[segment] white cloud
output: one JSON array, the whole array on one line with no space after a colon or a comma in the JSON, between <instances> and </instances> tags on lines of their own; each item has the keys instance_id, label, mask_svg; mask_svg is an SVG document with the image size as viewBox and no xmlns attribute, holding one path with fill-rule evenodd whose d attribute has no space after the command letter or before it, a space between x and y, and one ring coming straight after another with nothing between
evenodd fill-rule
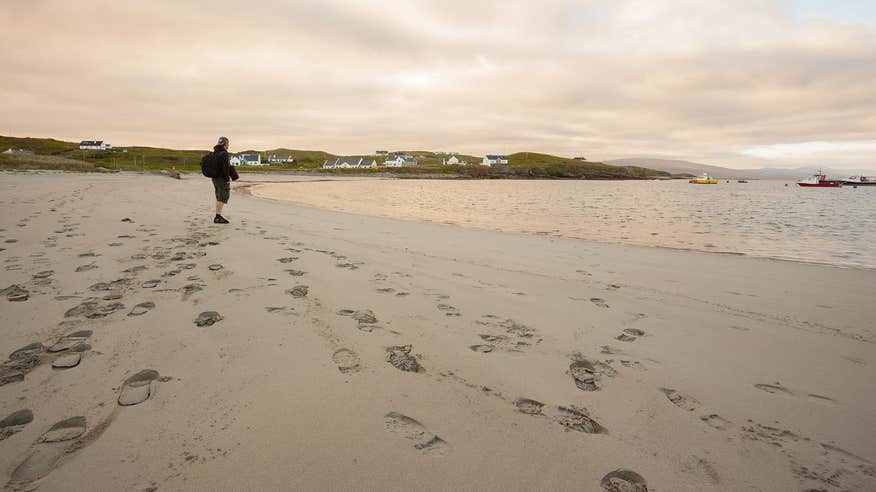
<instances>
[{"instance_id":1,"label":"white cloud","mask_svg":"<svg viewBox=\"0 0 876 492\"><path fill-rule=\"evenodd\" d=\"M786 0L656 0L646 1L548 0L537 2L445 0L321 1L252 0L243 8L231 0L120 2L105 10L101 1L13 0L0 4L0 59L4 59L4 75L0 80L0 133L73 138L96 135L118 143L204 148L221 131L243 147L297 147L351 153L373 150L376 145L407 149L444 147L471 153L529 150L604 158L649 154L702 160L719 164L754 166L769 158L769 165L792 165L813 147L802 145L792 153L769 154L776 144L868 141L876 132L876 93L869 82L876 79L876 28L839 22L800 20ZM830 148L844 163L873 167L872 149L852 146Z\"/></svg>"}]
</instances>

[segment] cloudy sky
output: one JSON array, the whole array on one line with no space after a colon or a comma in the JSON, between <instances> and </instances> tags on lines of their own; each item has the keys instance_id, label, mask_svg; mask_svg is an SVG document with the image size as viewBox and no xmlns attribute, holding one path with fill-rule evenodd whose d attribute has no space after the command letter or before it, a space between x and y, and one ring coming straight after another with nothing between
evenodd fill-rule
<instances>
[{"instance_id":1,"label":"cloudy sky","mask_svg":"<svg viewBox=\"0 0 876 492\"><path fill-rule=\"evenodd\" d=\"M258 0L240 1L218 0L1 0L0 5L0 135L107 140L114 144L206 149L221 134L230 137L233 149L286 147L363 154L377 149L444 150L471 153L509 153L525 150L602 159L639 156L678 158L734 167L793 167L811 163L876 170L876 0L531 0Z\"/></svg>"}]
</instances>

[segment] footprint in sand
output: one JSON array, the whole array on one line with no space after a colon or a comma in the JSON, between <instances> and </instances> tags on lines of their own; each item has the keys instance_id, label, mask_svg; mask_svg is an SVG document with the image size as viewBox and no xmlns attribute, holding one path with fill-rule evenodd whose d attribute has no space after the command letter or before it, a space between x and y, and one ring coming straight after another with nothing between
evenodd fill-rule
<instances>
[{"instance_id":1,"label":"footprint in sand","mask_svg":"<svg viewBox=\"0 0 876 492\"><path fill-rule=\"evenodd\" d=\"M180 290L182 291L184 300L193 294L199 292L203 290L203 286L198 284L189 284L184 286Z\"/></svg>"},{"instance_id":2,"label":"footprint in sand","mask_svg":"<svg viewBox=\"0 0 876 492\"><path fill-rule=\"evenodd\" d=\"M83 265L79 266L74 270L78 273L89 271L95 269L99 268L98 267L95 263L90 263Z\"/></svg>"},{"instance_id":3,"label":"footprint in sand","mask_svg":"<svg viewBox=\"0 0 876 492\"><path fill-rule=\"evenodd\" d=\"M619 469L606 474L601 480L600 485L604 492L647 492L648 488L646 482L643 477L634 471Z\"/></svg>"},{"instance_id":4,"label":"footprint in sand","mask_svg":"<svg viewBox=\"0 0 876 492\"><path fill-rule=\"evenodd\" d=\"M159 378L159 372L151 369L145 369L129 377L123 384L118 400L118 404L122 406L130 406L139 404L147 400L154 391L153 386Z\"/></svg>"},{"instance_id":5,"label":"footprint in sand","mask_svg":"<svg viewBox=\"0 0 876 492\"><path fill-rule=\"evenodd\" d=\"M623 366L641 371L645 371L646 369L644 365L641 362L628 360L618 360Z\"/></svg>"},{"instance_id":6,"label":"footprint in sand","mask_svg":"<svg viewBox=\"0 0 876 492\"><path fill-rule=\"evenodd\" d=\"M276 260L281 263L286 264L293 262L299 259L298 257L283 257L285 258L280 258Z\"/></svg>"},{"instance_id":7,"label":"footprint in sand","mask_svg":"<svg viewBox=\"0 0 876 492\"><path fill-rule=\"evenodd\" d=\"M700 419L707 424L712 427L719 430L725 430L731 426L730 422L716 414L702 415Z\"/></svg>"},{"instance_id":8,"label":"footprint in sand","mask_svg":"<svg viewBox=\"0 0 876 492\"><path fill-rule=\"evenodd\" d=\"M617 340L627 342L634 342L637 338L645 335L645 332L642 330L634 328L627 328L618 336L614 338Z\"/></svg>"},{"instance_id":9,"label":"footprint in sand","mask_svg":"<svg viewBox=\"0 0 876 492\"><path fill-rule=\"evenodd\" d=\"M700 404L697 400L690 396L673 389L665 388L660 388L660 391L664 393L669 400L671 402L680 408L689 411L693 411L699 408Z\"/></svg>"},{"instance_id":10,"label":"footprint in sand","mask_svg":"<svg viewBox=\"0 0 876 492\"><path fill-rule=\"evenodd\" d=\"M589 416L589 412L585 409L572 406L567 407L563 406L552 407L546 412L550 417L566 429L591 434L607 433L606 429ZM545 411L546 405L538 401L525 398L520 398L513 403L519 412L530 415L545 415Z\"/></svg>"},{"instance_id":11,"label":"footprint in sand","mask_svg":"<svg viewBox=\"0 0 876 492\"><path fill-rule=\"evenodd\" d=\"M461 316L461 314L456 307L446 304L439 304L437 307L438 310L444 312L445 316L452 317L457 317Z\"/></svg>"},{"instance_id":12,"label":"footprint in sand","mask_svg":"<svg viewBox=\"0 0 876 492\"><path fill-rule=\"evenodd\" d=\"M13 284L8 287L4 289L0 290L0 295L5 295L8 301L13 302L20 302L28 300L29 296L29 291L17 284Z\"/></svg>"},{"instance_id":13,"label":"footprint in sand","mask_svg":"<svg viewBox=\"0 0 876 492\"><path fill-rule=\"evenodd\" d=\"M268 313L284 315L285 316L296 316L297 314L294 308L290 307L272 306L268 306L264 308Z\"/></svg>"},{"instance_id":14,"label":"footprint in sand","mask_svg":"<svg viewBox=\"0 0 876 492\"><path fill-rule=\"evenodd\" d=\"M605 301L604 299L598 298L590 298L590 301L600 308L609 308L609 306Z\"/></svg>"},{"instance_id":15,"label":"footprint in sand","mask_svg":"<svg viewBox=\"0 0 876 492\"><path fill-rule=\"evenodd\" d=\"M294 297L298 298L307 297L309 288L305 285L297 285L292 288L287 290L286 293Z\"/></svg>"},{"instance_id":16,"label":"footprint in sand","mask_svg":"<svg viewBox=\"0 0 876 492\"><path fill-rule=\"evenodd\" d=\"M47 271L42 271L34 274L31 276L35 279L43 279L48 278L55 274L53 270L45 270Z\"/></svg>"},{"instance_id":17,"label":"footprint in sand","mask_svg":"<svg viewBox=\"0 0 876 492\"><path fill-rule=\"evenodd\" d=\"M206 326L210 326L222 320L223 318L218 312L214 311L207 311L199 314L199 315L194 322L197 326L201 327Z\"/></svg>"},{"instance_id":18,"label":"footprint in sand","mask_svg":"<svg viewBox=\"0 0 876 492\"><path fill-rule=\"evenodd\" d=\"M212 264L208 266L208 269L212 271L218 271L223 269L224 267L223 265L219 264Z\"/></svg>"},{"instance_id":19,"label":"footprint in sand","mask_svg":"<svg viewBox=\"0 0 876 492\"><path fill-rule=\"evenodd\" d=\"M156 306L154 302L149 301L137 304L128 314L129 317L140 316L152 310Z\"/></svg>"},{"instance_id":20,"label":"footprint in sand","mask_svg":"<svg viewBox=\"0 0 876 492\"><path fill-rule=\"evenodd\" d=\"M332 356L332 360L336 365L339 371L344 374L356 372L360 371L360 362L359 358L355 352L346 348L342 348L335 351Z\"/></svg>"},{"instance_id":21,"label":"footprint in sand","mask_svg":"<svg viewBox=\"0 0 876 492\"><path fill-rule=\"evenodd\" d=\"M436 435L432 434L425 426L416 420L400 413L396 412L390 412L385 415L385 426L388 431L401 436L409 440L414 442L414 448L425 454L441 456L448 452L450 447L448 443Z\"/></svg>"},{"instance_id":22,"label":"footprint in sand","mask_svg":"<svg viewBox=\"0 0 876 492\"><path fill-rule=\"evenodd\" d=\"M481 353L489 353L494 351L495 350L495 346L487 344L478 344L480 345L475 345L469 346L470 350Z\"/></svg>"},{"instance_id":23,"label":"footprint in sand","mask_svg":"<svg viewBox=\"0 0 876 492\"><path fill-rule=\"evenodd\" d=\"M755 384L754 387L765 392L773 394L781 394L789 396L793 396L793 392L781 385L781 384L777 382L773 384Z\"/></svg>"},{"instance_id":24,"label":"footprint in sand","mask_svg":"<svg viewBox=\"0 0 876 492\"><path fill-rule=\"evenodd\" d=\"M33 414L31 410L27 409L23 409L12 413L0 421L0 441L4 440L21 431L23 427L33 420Z\"/></svg>"},{"instance_id":25,"label":"footprint in sand","mask_svg":"<svg viewBox=\"0 0 876 492\"><path fill-rule=\"evenodd\" d=\"M45 351L45 347L40 342L34 342L19 349L11 353L6 361L0 364L0 386L15 382L24 380L25 375L42 362L42 357Z\"/></svg>"},{"instance_id":26,"label":"footprint in sand","mask_svg":"<svg viewBox=\"0 0 876 492\"><path fill-rule=\"evenodd\" d=\"M70 442L82 436L86 430L86 418L82 416L76 416L57 422L39 438L33 452L12 472L10 484L23 484L37 480L46 476L57 467L63 457L76 449Z\"/></svg>"},{"instance_id":27,"label":"footprint in sand","mask_svg":"<svg viewBox=\"0 0 876 492\"><path fill-rule=\"evenodd\" d=\"M299 277L305 275L306 272L300 270L292 269L290 269L284 270L292 276Z\"/></svg>"},{"instance_id":28,"label":"footprint in sand","mask_svg":"<svg viewBox=\"0 0 876 492\"><path fill-rule=\"evenodd\" d=\"M64 315L66 317L76 317L83 316L89 319L93 319L102 318L110 315L117 311L125 308L124 304L118 302L102 305L95 301L86 301L66 311Z\"/></svg>"},{"instance_id":29,"label":"footprint in sand","mask_svg":"<svg viewBox=\"0 0 876 492\"><path fill-rule=\"evenodd\" d=\"M336 312L337 315L351 317L357 321L357 328L362 331L371 332L376 328L377 319L374 313L368 309L355 311L350 309L342 309Z\"/></svg>"},{"instance_id":30,"label":"footprint in sand","mask_svg":"<svg viewBox=\"0 0 876 492\"><path fill-rule=\"evenodd\" d=\"M604 434L608 431L593 419L585 409L579 408L572 406L569 407L559 406L553 412L553 416L557 421L561 425L567 429L590 434Z\"/></svg>"},{"instance_id":31,"label":"footprint in sand","mask_svg":"<svg viewBox=\"0 0 876 492\"><path fill-rule=\"evenodd\" d=\"M386 348L387 355L386 359L392 366L402 371L409 372L416 372L421 373L426 371L421 365L416 357L411 355L412 345L407 345L405 346L392 346Z\"/></svg>"},{"instance_id":32,"label":"footprint in sand","mask_svg":"<svg viewBox=\"0 0 876 492\"><path fill-rule=\"evenodd\" d=\"M515 400L514 404L518 411L525 414L532 415L539 415L543 414L544 404L535 400L524 398L520 398Z\"/></svg>"},{"instance_id":33,"label":"footprint in sand","mask_svg":"<svg viewBox=\"0 0 876 492\"><path fill-rule=\"evenodd\" d=\"M353 312L351 317L361 324L373 324L377 323L377 318L371 310L366 309Z\"/></svg>"},{"instance_id":34,"label":"footprint in sand","mask_svg":"<svg viewBox=\"0 0 876 492\"><path fill-rule=\"evenodd\" d=\"M580 358L569 365L569 371L577 387L584 391L595 391L600 389L599 382L602 376L613 377L617 372L605 363L599 361L593 362L583 358Z\"/></svg>"},{"instance_id":35,"label":"footprint in sand","mask_svg":"<svg viewBox=\"0 0 876 492\"><path fill-rule=\"evenodd\" d=\"M80 352L71 351L71 352L60 356L52 362L52 369L67 369L72 368L78 366L81 361L82 357L82 353Z\"/></svg>"}]
</instances>

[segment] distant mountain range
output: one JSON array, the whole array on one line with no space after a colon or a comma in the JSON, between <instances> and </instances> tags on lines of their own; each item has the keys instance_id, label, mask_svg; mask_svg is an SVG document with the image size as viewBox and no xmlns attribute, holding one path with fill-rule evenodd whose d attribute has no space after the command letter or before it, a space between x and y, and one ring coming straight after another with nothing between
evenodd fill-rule
<instances>
[{"instance_id":1,"label":"distant mountain range","mask_svg":"<svg viewBox=\"0 0 876 492\"><path fill-rule=\"evenodd\" d=\"M699 175L706 172L718 179L794 179L809 176L820 168L809 166L788 169L782 168L734 169L680 160L649 158L628 158L624 159L608 160L603 162L611 165L644 167L676 174L682 174ZM856 175L872 175L873 171L838 169L824 167L822 168L830 177L844 178Z\"/></svg>"}]
</instances>

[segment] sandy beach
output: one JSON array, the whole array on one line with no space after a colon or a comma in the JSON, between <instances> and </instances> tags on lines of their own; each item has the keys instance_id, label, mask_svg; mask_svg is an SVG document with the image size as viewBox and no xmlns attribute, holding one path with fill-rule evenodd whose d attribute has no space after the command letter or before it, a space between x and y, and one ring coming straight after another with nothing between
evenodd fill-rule
<instances>
[{"instance_id":1,"label":"sandy beach","mask_svg":"<svg viewBox=\"0 0 876 492\"><path fill-rule=\"evenodd\" d=\"M201 176L167 177L134 173L106 174L0 173L2 283L0 395L0 465L8 488L20 490L275 490L876 491L876 357L872 304L876 291L876 272L752 258L489 231L320 210L252 196L245 175L226 210L231 225L212 225L212 183Z\"/></svg>"}]
</instances>

